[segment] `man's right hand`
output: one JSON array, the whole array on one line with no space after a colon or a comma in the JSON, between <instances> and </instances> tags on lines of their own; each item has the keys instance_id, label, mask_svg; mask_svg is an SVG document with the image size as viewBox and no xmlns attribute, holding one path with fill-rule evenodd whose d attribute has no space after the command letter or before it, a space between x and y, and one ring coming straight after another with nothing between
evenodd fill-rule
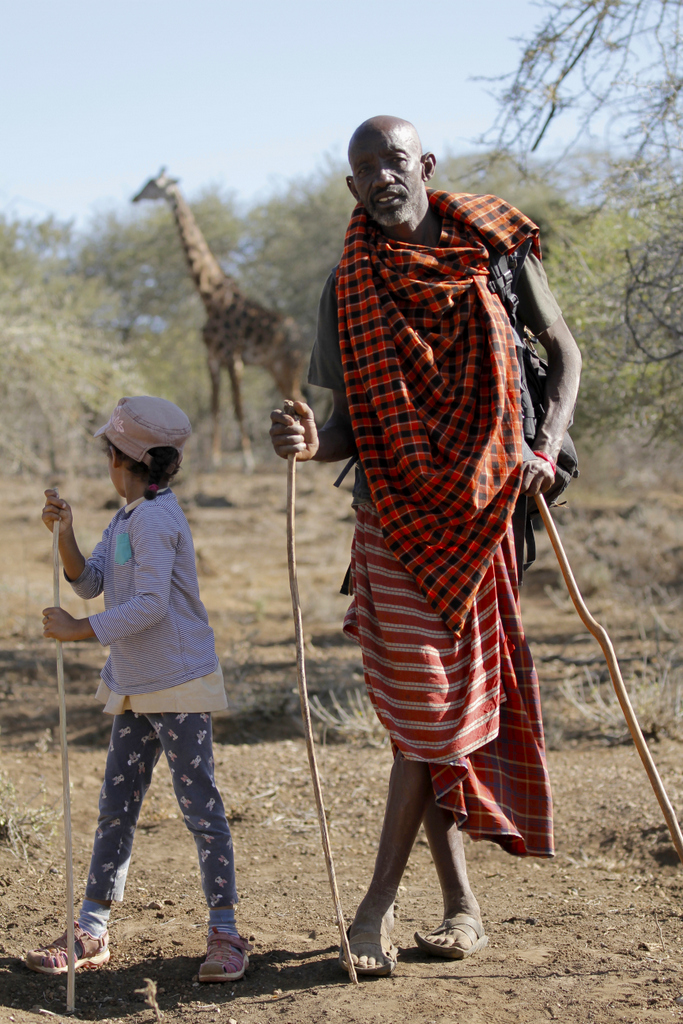
<instances>
[{"instance_id":1,"label":"man's right hand","mask_svg":"<svg viewBox=\"0 0 683 1024\"><path fill-rule=\"evenodd\" d=\"M270 431L271 441L276 452L282 459L287 459L289 455L295 454L298 461L307 461L315 457L319 447L318 434L313 412L307 404L299 401L292 404L296 417L279 410L274 410L271 414L272 425Z\"/></svg>"}]
</instances>

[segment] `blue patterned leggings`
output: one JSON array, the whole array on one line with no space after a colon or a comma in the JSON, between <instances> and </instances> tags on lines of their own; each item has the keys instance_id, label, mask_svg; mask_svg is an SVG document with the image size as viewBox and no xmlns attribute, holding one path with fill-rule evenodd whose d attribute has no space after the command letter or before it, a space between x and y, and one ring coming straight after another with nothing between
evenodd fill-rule
<instances>
[{"instance_id":1,"label":"blue patterned leggings","mask_svg":"<svg viewBox=\"0 0 683 1024\"><path fill-rule=\"evenodd\" d=\"M207 713L166 713L144 714L128 711L114 718L99 807L99 815L85 897L98 900L122 901L139 813L155 767L163 749L171 772L174 790L185 822L196 842L203 890L209 907L225 907L237 903L232 839L223 804L214 780L212 745L211 716Z\"/></svg>"}]
</instances>

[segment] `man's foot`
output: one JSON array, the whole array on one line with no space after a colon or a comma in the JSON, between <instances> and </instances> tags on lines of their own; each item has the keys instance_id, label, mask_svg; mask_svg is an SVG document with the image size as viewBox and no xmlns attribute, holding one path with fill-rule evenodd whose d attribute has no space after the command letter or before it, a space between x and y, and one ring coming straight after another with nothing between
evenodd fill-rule
<instances>
[{"instance_id":1,"label":"man's foot","mask_svg":"<svg viewBox=\"0 0 683 1024\"><path fill-rule=\"evenodd\" d=\"M108 931L99 938L95 938L85 931L76 923L74 928L75 950L75 968L96 968L108 962L110 958L108 943ZM62 974L68 971L67 937L66 932L47 947L31 950L25 955L25 964L32 970L47 974Z\"/></svg>"},{"instance_id":2,"label":"man's foot","mask_svg":"<svg viewBox=\"0 0 683 1024\"><path fill-rule=\"evenodd\" d=\"M199 967L198 978L199 982L223 982L239 980L243 977L249 962L247 952L253 948L244 938L225 932L221 932L215 927L210 927L209 934L206 959Z\"/></svg>"},{"instance_id":3,"label":"man's foot","mask_svg":"<svg viewBox=\"0 0 683 1024\"><path fill-rule=\"evenodd\" d=\"M381 933L367 932L358 932L353 936L349 936L352 962L358 975L386 976L392 973L396 965L398 951L389 938ZM343 970L349 971L342 947L339 954L339 963Z\"/></svg>"},{"instance_id":4,"label":"man's foot","mask_svg":"<svg viewBox=\"0 0 683 1024\"><path fill-rule=\"evenodd\" d=\"M352 961L358 974L377 976L385 976L391 974L396 965L398 951L391 941L390 936L394 923L393 907L382 916L375 920L364 913L361 917L359 912L348 931ZM343 970L348 970L342 947L339 956L339 963Z\"/></svg>"},{"instance_id":5,"label":"man's foot","mask_svg":"<svg viewBox=\"0 0 683 1024\"><path fill-rule=\"evenodd\" d=\"M417 932L414 936L417 944L421 949L434 955L450 959L464 959L483 949L488 944L488 937L480 920L467 914L461 913L449 918L445 918L443 924L424 936Z\"/></svg>"}]
</instances>

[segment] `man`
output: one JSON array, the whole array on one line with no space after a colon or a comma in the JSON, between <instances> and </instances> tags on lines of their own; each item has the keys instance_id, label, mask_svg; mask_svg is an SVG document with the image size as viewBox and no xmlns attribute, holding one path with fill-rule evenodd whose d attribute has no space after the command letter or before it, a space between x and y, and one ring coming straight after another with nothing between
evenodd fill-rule
<instances>
[{"instance_id":1,"label":"man","mask_svg":"<svg viewBox=\"0 0 683 1024\"><path fill-rule=\"evenodd\" d=\"M426 952L450 958L465 958L487 945L479 907L468 881L461 831L497 842L511 853L547 857L553 854L551 797L546 769L537 680L519 617L512 515L520 494L536 495L553 484L555 462L576 401L581 357L546 283L535 224L496 197L456 195L425 189L436 168L433 154L423 153L415 127L401 119L383 116L365 121L350 139L348 185L358 204L352 215L341 261L323 291L309 382L333 389L333 413L319 433L308 405L295 403L296 418L274 411L270 437L279 456L324 462L359 456L354 502L357 518L350 571L354 597L343 628L361 644L367 688L378 716L390 733L395 756L373 879L350 928L351 955L360 974L390 974L397 954L390 941L395 895L421 822L424 826L443 893L443 924L415 940ZM524 462L515 336L501 302L487 287L490 248L510 254L530 240L533 247L519 285L521 318L541 340L549 356L545 417Z\"/></svg>"}]
</instances>

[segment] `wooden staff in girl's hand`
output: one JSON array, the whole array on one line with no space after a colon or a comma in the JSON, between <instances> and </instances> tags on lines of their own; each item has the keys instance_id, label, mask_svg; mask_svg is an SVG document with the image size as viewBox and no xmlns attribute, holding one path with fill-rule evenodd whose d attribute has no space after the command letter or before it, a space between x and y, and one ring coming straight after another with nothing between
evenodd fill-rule
<instances>
[{"instance_id":1,"label":"wooden staff in girl's hand","mask_svg":"<svg viewBox=\"0 0 683 1024\"><path fill-rule=\"evenodd\" d=\"M593 618L584 601L574 577L558 532L543 494L538 494L535 499L558 561L572 601L580 618L598 642L604 654L615 691L630 732L655 794L670 832L675 849L683 863L683 836L678 821L641 730L627 692L612 643L605 629Z\"/></svg>"},{"instance_id":2,"label":"wooden staff in girl's hand","mask_svg":"<svg viewBox=\"0 0 683 1024\"><path fill-rule=\"evenodd\" d=\"M303 627L296 566L295 541L295 491L296 455L288 455L287 518L287 544L289 577L296 639L298 687L309 762L317 808L323 848L342 947L350 978L354 983L359 984L353 962L337 884L323 799L322 788L316 759L306 679ZM287 400L284 404L284 411L287 415L296 416L293 403Z\"/></svg>"},{"instance_id":3,"label":"wooden staff in girl's hand","mask_svg":"<svg viewBox=\"0 0 683 1024\"><path fill-rule=\"evenodd\" d=\"M75 1009L75 986L74 893L70 792L66 722L66 712L64 668L62 642L55 639L59 714L59 723L63 792L63 808L65 841L67 905L66 928L68 964L66 1010L72 1013ZM53 524L53 603L55 608L60 608L60 572L59 539L60 521L58 517ZM58 497L56 488L53 493Z\"/></svg>"}]
</instances>

